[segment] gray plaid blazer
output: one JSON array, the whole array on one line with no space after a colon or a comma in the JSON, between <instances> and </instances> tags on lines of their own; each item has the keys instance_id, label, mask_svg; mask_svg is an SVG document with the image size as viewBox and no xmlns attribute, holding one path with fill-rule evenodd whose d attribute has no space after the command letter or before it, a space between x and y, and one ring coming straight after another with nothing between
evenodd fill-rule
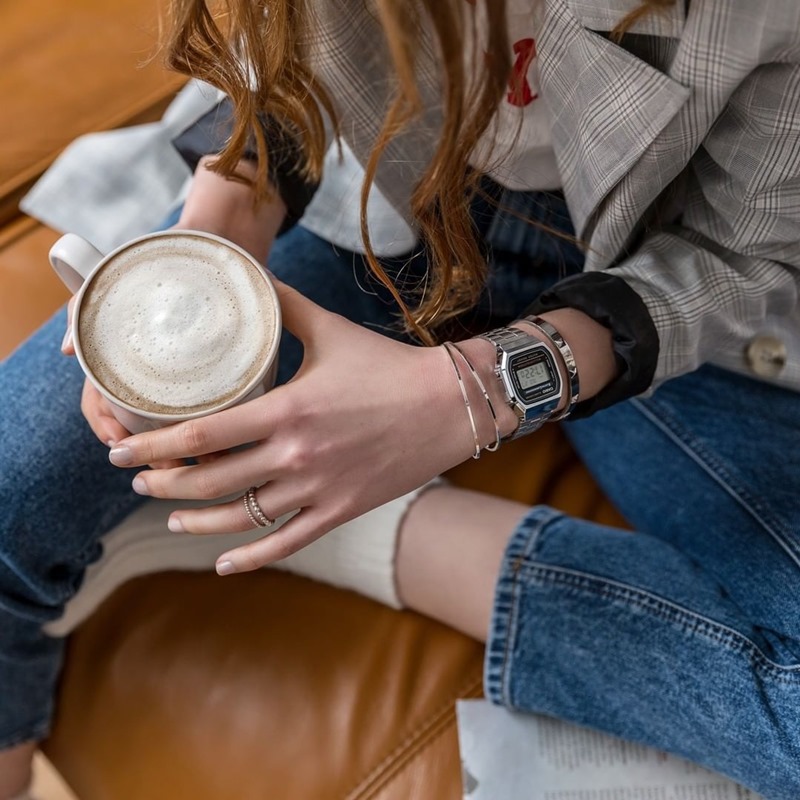
<instances>
[{"instance_id":1,"label":"gray plaid blazer","mask_svg":"<svg viewBox=\"0 0 800 800\"><path fill-rule=\"evenodd\" d=\"M587 247L586 271L607 270L623 279L641 297L653 321L660 342L654 384L709 362L798 389L800 382L800 8L797 0L679 0L668 12L644 18L618 46L606 34L638 0L530 0L537 22L541 94L551 110L557 159L576 231ZM361 0L318 0L313 50L317 72L337 103L342 134L359 157L366 159L389 99L392 83L376 19ZM410 188L431 156L439 126L439 87L433 44L427 39L422 45L420 75L426 111L421 121L392 144L376 179L381 190L408 219Z\"/></svg>"}]
</instances>

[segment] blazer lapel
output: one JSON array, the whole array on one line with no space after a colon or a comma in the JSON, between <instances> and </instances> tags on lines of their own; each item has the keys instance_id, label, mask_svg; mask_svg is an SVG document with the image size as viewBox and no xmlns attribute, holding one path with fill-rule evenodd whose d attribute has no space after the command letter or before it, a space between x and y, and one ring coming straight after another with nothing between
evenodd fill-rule
<instances>
[{"instance_id":1,"label":"blazer lapel","mask_svg":"<svg viewBox=\"0 0 800 800\"><path fill-rule=\"evenodd\" d=\"M582 26L582 18L598 24L599 15L603 15L602 26L611 28L635 2L626 0L613 0L609 7L616 6L618 16L607 14L591 0L547 0L538 41L542 94L552 114L554 147L577 235L586 241L591 238L594 215L610 192L630 171L648 148L689 99L691 90L603 36ZM659 29L676 31L683 21L681 16L657 23ZM654 199L666 182L655 179L651 188ZM639 216L636 209L630 209L632 215ZM572 10L576 6L581 18Z\"/></svg>"},{"instance_id":2,"label":"blazer lapel","mask_svg":"<svg viewBox=\"0 0 800 800\"><path fill-rule=\"evenodd\" d=\"M585 27L597 31L611 31L628 14L641 6L641 0L569 0L570 9ZM680 38L684 26L686 14L684 0L677 0L672 5L653 13L649 13L640 18L629 30L634 33L673 38Z\"/></svg>"}]
</instances>

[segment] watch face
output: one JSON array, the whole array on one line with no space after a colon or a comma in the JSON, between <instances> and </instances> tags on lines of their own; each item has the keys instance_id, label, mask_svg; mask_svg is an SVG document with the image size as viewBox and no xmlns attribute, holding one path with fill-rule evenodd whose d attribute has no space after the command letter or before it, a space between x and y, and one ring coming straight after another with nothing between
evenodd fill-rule
<instances>
[{"instance_id":1,"label":"watch face","mask_svg":"<svg viewBox=\"0 0 800 800\"><path fill-rule=\"evenodd\" d=\"M556 391L558 386L556 367L551 354L543 347L532 352L528 352L512 357L508 364L508 372L513 382L519 398L524 404L529 405L549 397Z\"/></svg>"}]
</instances>

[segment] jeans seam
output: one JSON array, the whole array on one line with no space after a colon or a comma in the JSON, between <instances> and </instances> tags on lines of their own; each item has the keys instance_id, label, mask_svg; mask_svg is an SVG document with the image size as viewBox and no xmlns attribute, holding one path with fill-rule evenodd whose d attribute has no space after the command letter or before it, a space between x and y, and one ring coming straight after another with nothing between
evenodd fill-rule
<instances>
[{"instance_id":1,"label":"jeans seam","mask_svg":"<svg viewBox=\"0 0 800 800\"><path fill-rule=\"evenodd\" d=\"M768 508L728 471L723 463L695 437L682 430L671 418L671 414L662 406L652 399L646 402L632 398L631 402L636 409L665 435L669 438L735 500L787 554L798 567L800 567L800 546L793 543L788 535L788 529L780 520L770 513Z\"/></svg>"},{"instance_id":2,"label":"jeans seam","mask_svg":"<svg viewBox=\"0 0 800 800\"><path fill-rule=\"evenodd\" d=\"M747 655L754 667L783 683L794 684L800 682L800 664L780 665L769 659L753 641L743 634L704 615L640 588L577 570L533 562L521 566L517 574L523 575L529 581L544 585L553 585L602 598L617 600L666 622L679 625L685 632L698 635L729 649Z\"/></svg>"}]
</instances>

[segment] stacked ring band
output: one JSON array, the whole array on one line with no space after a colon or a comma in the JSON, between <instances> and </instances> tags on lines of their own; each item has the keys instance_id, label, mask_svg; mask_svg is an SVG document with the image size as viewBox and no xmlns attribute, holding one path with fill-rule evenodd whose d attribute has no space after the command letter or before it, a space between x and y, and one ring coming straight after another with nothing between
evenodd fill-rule
<instances>
[{"instance_id":1,"label":"stacked ring band","mask_svg":"<svg viewBox=\"0 0 800 800\"><path fill-rule=\"evenodd\" d=\"M254 486L249 488L243 497L243 501L246 512L253 526L262 528L271 527L276 521L270 518L266 515L256 499L255 492L258 487Z\"/></svg>"}]
</instances>

